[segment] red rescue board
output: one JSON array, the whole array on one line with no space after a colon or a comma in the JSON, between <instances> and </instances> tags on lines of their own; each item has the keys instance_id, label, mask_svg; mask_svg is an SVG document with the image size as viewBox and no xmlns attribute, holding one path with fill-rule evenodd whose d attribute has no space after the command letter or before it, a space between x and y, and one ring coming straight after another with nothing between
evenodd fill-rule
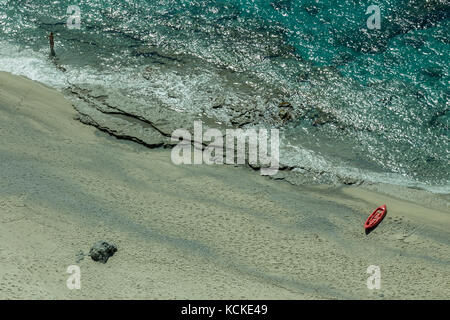
<instances>
[{"instance_id":1,"label":"red rescue board","mask_svg":"<svg viewBox=\"0 0 450 320\"><path fill-rule=\"evenodd\" d=\"M369 217L366 221L364 226L366 230L375 228L383 219L385 216L387 212L386 204L382 206L378 207Z\"/></svg>"}]
</instances>

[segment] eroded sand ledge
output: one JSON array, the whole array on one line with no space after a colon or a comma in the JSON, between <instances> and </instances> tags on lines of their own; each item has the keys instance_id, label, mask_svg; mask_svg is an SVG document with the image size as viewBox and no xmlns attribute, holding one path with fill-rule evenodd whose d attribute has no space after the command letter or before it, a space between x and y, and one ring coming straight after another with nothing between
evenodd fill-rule
<instances>
[{"instance_id":1,"label":"eroded sand ledge","mask_svg":"<svg viewBox=\"0 0 450 320\"><path fill-rule=\"evenodd\" d=\"M403 200L358 187L297 187L265 178L243 167L217 166L173 166L168 150L150 150L137 144L121 142L75 120L77 113L61 94L36 82L0 72L0 298L100 299L113 298L166 299L178 298L197 299L227 299L380 298L448 298L450 292L450 221L447 196L437 196L422 191L378 186L372 188L392 189L391 193L411 200ZM75 264L78 250L87 252L91 244L102 239L115 241L120 249L104 266L86 258L80 262L82 289L71 291L66 288L67 266ZM367 237L361 226L370 211L381 203L387 203L390 212L380 227ZM382 289L370 292L366 286L368 265L379 265L382 272Z\"/></svg>"}]
</instances>

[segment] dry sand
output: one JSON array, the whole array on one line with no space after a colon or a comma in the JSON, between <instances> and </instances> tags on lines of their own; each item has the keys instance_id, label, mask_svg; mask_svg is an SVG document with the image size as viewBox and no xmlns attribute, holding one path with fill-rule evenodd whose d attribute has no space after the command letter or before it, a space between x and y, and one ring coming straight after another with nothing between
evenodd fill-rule
<instances>
[{"instance_id":1,"label":"dry sand","mask_svg":"<svg viewBox=\"0 0 450 320\"><path fill-rule=\"evenodd\" d=\"M170 162L170 150L150 150L132 143L120 141L75 120L76 112L60 93L24 78L0 72L0 299L106 299L110 298L165 299L377 299L450 298L450 220L448 196L435 195L422 191L391 186L351 187L299 187L262 177L246 168L226 166L175 166ZM94 242L105 239L115 242L120 250L104 265L87 258L76 264L76 254L81 250L86 253ZM388 207L388 216L376 230L367 236L363 229L363 222L374 208L385 203ZM381 267L381 290L369 290L366 285L367 269L371 264ZM81 290L68 290L66 267L78 264L81 269Z\"/></svg>"}]
</instances>

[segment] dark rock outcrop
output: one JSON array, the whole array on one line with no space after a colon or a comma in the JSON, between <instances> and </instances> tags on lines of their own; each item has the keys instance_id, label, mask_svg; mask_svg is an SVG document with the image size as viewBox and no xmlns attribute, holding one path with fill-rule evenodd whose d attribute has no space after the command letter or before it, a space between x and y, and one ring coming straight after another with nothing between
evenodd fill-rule
<instances>
[{"instance_id":1,"label":"dark rock outcrop","mask_svg":"<svg viewBox=\"0 0 450 320\"><path fill-rule=\"evenodd\" d=\"M117 252L117 247L115 244L109 243L105 241L99 241L94 244L90 250L89 254L92 259L99 262L106 263L110 257L114 255L115 252Z\"/></svg>"}]
</instances>

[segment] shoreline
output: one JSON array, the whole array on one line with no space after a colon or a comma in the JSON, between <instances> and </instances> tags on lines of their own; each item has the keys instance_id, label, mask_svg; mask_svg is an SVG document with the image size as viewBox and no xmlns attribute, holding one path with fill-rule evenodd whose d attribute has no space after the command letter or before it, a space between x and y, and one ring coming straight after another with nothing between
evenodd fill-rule
<instances>
[{"instance_id":1,"label":"shoreline","mask_svg":"<svg viewBox=\"0 0 450 320\"><path fill-rule=\"evenodd\" d=\"M170 161L170 151L162 149L150 150L132 142L120 141L76 120L77 114L70 102L55 90L27 79L0 72L0 103L2 144L0 154L3 165L0 200L0 260L4 261L0 273L0 298L103 299L113 298L172 299L421 299L449 297L450 290L442 285L450 280L449 196L394 186L294 186L285 181L274 181L242 167L223 166L175 166ZM79 249L86 253L93 242L104 239L117 242L119 250L104 266L86 258L79 264L82 271L82 290L70 291L65 287L67 266L74 264ZM379 227L367 237L363 231L364 219L382 202L386 202L389 214ZM371 291L366 288L366 268L371 265L380 265L382 272L382 289Z\"/></svg>"},{"instance_id":2,"label":"shoreline","mask_svg":"<svg viewBox=\"0 0 450 320\"><path fill-rule=\"evenodd\" d=\"M405 172L379 168L374 162L368 165L361 165L356 161L346 161L353 158L353 150L340 141L340 145L335 145L321 135L321 148L315 148L304 134L301 139L306 143L300 143L300 148L296 149L296 143L292 144L293 148L288 146L292 138L292 132L288 134L290 122L299 115L303 122L307 118L299 110L291 111L299 107L284 101L276 108L274 123L267 122L270 117L259 119L250 117L250 123L241 116L230 122L223 117L223 108L223 95L218 95L210 98L218 105L212 111L222 111L218 113L211 113L210 107L203 110L189 111L182 109L171 109L176 105L152 95L147 96L142 92L135 96L130 90L129 83L123 90L121 85L109 85L117 82L117 79L107 77L107 82L98 81L94 78L83 81L76 74L96 74L94 69L70 69L70 60L48 59L46 55L26 53L32 56L32 62L40 67L35 70L29 65L23 69L15 69L13 64L5 68L11 72L36 80L59 91L77 107L81 120L119 138L128 137L151 148L160 147L166 145L170 146L170 135L175 128L185 128L192 129L194 120L199 118L211 128L258 128L253 125L261 122L266 128L283 128L282 133L291 136L282 138L284 155L281 159L281 168L285 170L277 179L285 179L301 185L316 184L346 184L350 185L371 184L391 184L408 188L416 188L439 194L450 195L450 186L446 180L415 178L424 174L421 170ZM138 87L147 87L151 85L151 66L142 66L135 70ZM156 123L156 129L161 129L163 136L156 132L149 132L147 124L165 117L169 117L168 126L164 123ZM157 112L163 113L164 117L158 117ZM442 172L442 168L436 168L435 172ZM284 98L280 96L277 100L282 102ZM245 110L242 114L247 114L250 110ZM346 150L344 155L338 150ZM148 113L149 109L158 111ZM16 55L8 51L7 55ZM319 108L319 114L325 115ZM323 121L320 126L329 122ZM21 59L16 63L24 63ZM226 86L225 90L232 90ZM228 123L227 127L222 123ZM311 129L315 126L311 123Z\"/></svg>"}]
</instances>

